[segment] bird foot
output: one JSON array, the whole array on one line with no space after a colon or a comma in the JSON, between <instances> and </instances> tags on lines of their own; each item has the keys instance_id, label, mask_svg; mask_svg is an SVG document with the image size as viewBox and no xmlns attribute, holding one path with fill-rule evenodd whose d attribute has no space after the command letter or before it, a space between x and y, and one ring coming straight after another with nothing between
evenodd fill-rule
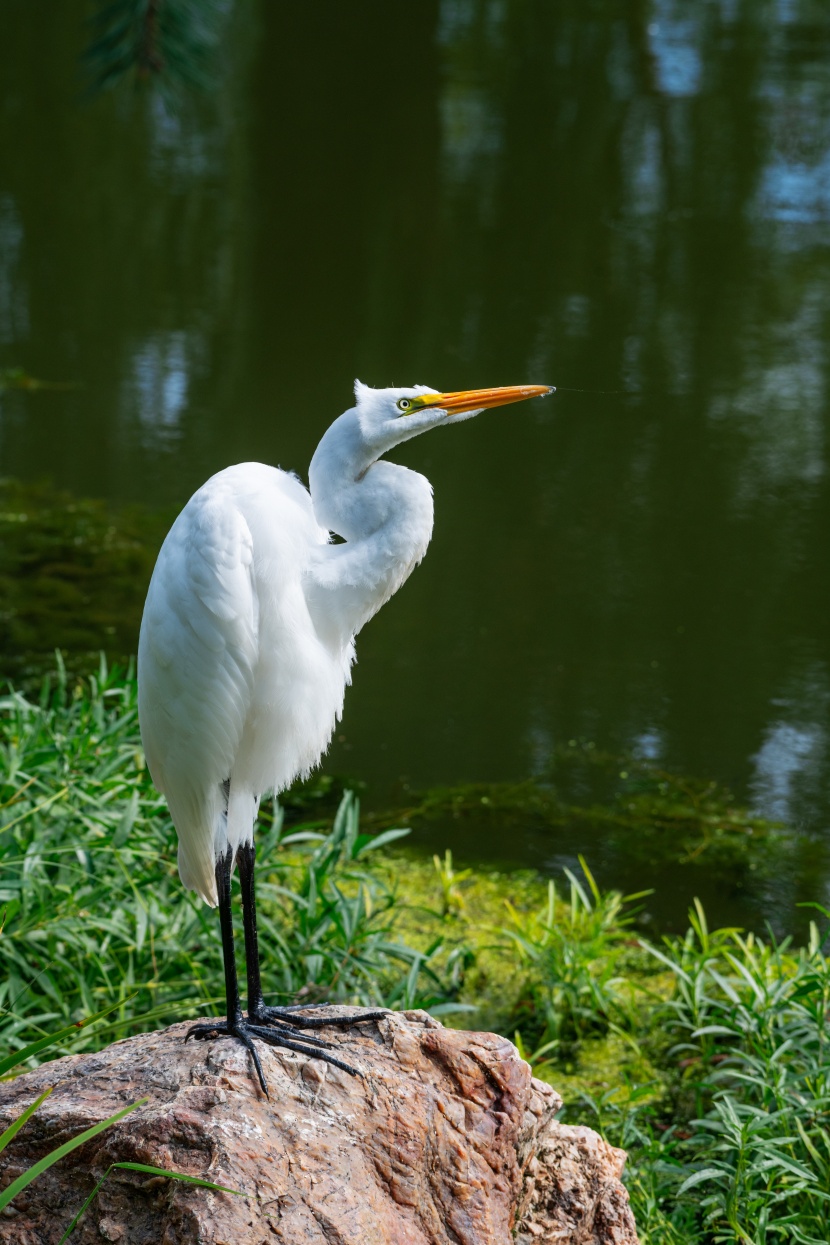
<instances>
[{"instance_id":1,"label":"bird foot","mask_svg":"<svg viewBox=\"0 0 830 1245\"><path fill-rule=\"evenodd\" d=\"M278 1031L282 1031L286 1025L296 1030L320 1029L332 1026L346 1028L368 1021L380 1019L390 1014L389 1008L363 1012L355 1015L327 1014L332 1005L328 1003L318 1003L296 1004L278 1007L272 1007L261 1003L250 1010L250 1019L258 1025L275 1026ZM322 1015L305 1016L306 1011L323 1011ZM310 1037L302 1034L302 1041L312 1041Z\"/></svg>"},{"instance_id":2,"label":"bird foot","mask_svg":"<svg viewBox=\"0 0 830 1245\"><path fill-rule=\"evenodd\" d=\"M264 1027L262 1023L253 1023L240 1015L232 1019L198 1024L188 1031L185 1041L191 1038L202 1041L221 1036L231 1036L241 1041L251 1055L262 1090L266 1097L270 1097L260 1059L253 1040L257 1038L274 1047L283 1047L312 1058L319 1059L355 1076L363 1076L362 1072L328 1053L333 1043L306 1034L292 1024L285 1022L278 1027Z\"/></svg>"}]
</instances>

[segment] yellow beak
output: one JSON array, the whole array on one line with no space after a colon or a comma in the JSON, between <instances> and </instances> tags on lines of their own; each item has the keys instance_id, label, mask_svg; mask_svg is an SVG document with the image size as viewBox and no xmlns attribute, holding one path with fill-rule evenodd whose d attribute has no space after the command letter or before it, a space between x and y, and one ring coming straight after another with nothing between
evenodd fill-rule
<instances>
[{"instance_id":1,"label":"yellow beak","mask_svg":"<svg viewBox=\"0 0 830 1245\"><path fill-rule=\"evenodd\" d=\"M428 408L439 408L445 410L448 415L509 404L532 398L545 396L554 392L556 387L543 385L527 385L523 386L510 386L434 394L419 395L412 400L412 412Z\"/></svg>"}]
</instances>

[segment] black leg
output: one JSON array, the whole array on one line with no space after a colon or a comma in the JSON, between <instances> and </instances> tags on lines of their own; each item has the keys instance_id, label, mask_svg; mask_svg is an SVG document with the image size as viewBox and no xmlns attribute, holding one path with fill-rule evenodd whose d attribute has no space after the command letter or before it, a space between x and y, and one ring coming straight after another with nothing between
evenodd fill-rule
<instances>
[{"instance_id":1,"label":"black leg","mask_svg":"<svg viewBox=\"0 0 830 1245\"><path fill-rule=\"evenodd\" d=\"M269 1045L287 1048L314 1058L318 1058L354 1075L361 1075L359 1071L326 1052L331 1044L316 1037L304 1034L295 1026L285 1025L277 1029L270 1027L266 1028L256 1023L257 1017L251 1014L247 1021L242 1014L236 965L231 904L231 879L233 867L233 855L230 850L216 862L215 871L218 893L226 992L226 1020L217 1022L198 1024L189 1030L186 1040L192 1037L203 1041L223 1034L239 1039L250 1053L264 1094L269 1097L267 1085L261 1063L253 1038L258 1037ZM245 910L246 950L248 942L248 905L246 901ZM240 858L240 876L244 873ZM253 920L255 940L255 911Z\"/></svg>"},{"instance_id":2,"label":"black leg","mask_svg":"<svg viewBox=\"0 0 830 1245\"><path fill-rule=\"evenodd\" d=\"M332 1026L349 1027L361 1022L381 1018L387 1014L386 1010L371 1011L352 1016L301 1015L300 1010L325 1008L327 1004L297 1004L281 1007L272 1007L265 1004L262 991L257 932L255 888L255 847L252 843L239 848L238 859L243 906L248 992L248 1019L259 1025L275 1026L277 1031L292 1032L306 1041L312 1040L298 1031Z\"/></svg>"},{"instance_id":3,"label":"black leg","mask_svg":"<svg viewBox=\"0 0 830 1245\"><path fill-rule=\"evenodd\" d=\"M231 902L231 879L233 867L232 853L229 849L225 855L217 861L215 868L219 901L219 909L226 993L226 1013L228 1022L238 1024L243 1021L237 974Z\"/></svg>"},{"instance_id":4,"label":"black leg","mask_svg":"<svg viewBox=\"0 0 830 1245\"><path fill-rule=\"evenodd\" d=\"M236 965L231 905L231 880L233 865L233 855L229 848L226 854L218 859L215 865L222 941L226 996L226 1021L217 1025L206 1024L196 1025L188 1032L186 1040L192 1037L203 1040L218 1034L226 1034L234 1036L241 1040L251 1054L263 1092L268 1096L267 1086L258 1053L251 1038L248 1034L242 1013Z\"/></svg>"},{"instance_id":5,"label":"black leg","mask_svg":"<svg viewBox=\"0 0 830 1245\"><path fill-rule=\"evenodd\" d=\"M238 848L238 861L243 910L249 1016L254 1017L264 1005L259 960L254 871L255 865L255 846L251 843Z\"/></svg>"}]
</instances>

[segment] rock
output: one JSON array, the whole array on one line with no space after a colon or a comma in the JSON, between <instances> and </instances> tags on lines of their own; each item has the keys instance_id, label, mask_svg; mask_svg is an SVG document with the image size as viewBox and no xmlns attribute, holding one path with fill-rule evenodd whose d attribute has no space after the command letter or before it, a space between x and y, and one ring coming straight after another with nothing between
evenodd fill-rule
<instances>
[{"instance_id":1,"label":"rock","mask_svg":"<svg viewBox=\"0 0 830 1245\"><path fill-rule=\"evenodd\" d=\"M0 1130L51 1084L56 1089L0 1158L0 1183L4 1188L34 1161L92 1124L146 1095L148 1103L54 1165L18 1196L0 1219L0 1242L9 1245L55 1245L96 1181L113 1161L132 1161L198 1176L242 1192L240 1197L127 1170L113 1170L73 1234L72 1245L397 1245L554 1245L637 1245L636 1231L620 1176L625 1157L588 1129L562 1126L554 1118L562 1102L551 1087L536 1080L511 1043L497 1035L448 1030L424 1012L405 1012L363 1025L339 1039L344 1057L366 1073L362 1080L307 1056L258 1044L271 1097L262 1096L245 1049L231 1038L184 1043L189 1023L127 1039L98 1053L59 1059L0 1086Z\"/></svg>"}]
</instances>

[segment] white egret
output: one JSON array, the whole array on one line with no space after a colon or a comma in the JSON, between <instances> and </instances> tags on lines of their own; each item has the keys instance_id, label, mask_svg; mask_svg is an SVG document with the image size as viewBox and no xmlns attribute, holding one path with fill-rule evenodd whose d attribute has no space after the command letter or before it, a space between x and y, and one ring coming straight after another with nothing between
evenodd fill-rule
<instances>
[{"instance_id":1,"label":"white egret","mask_svg":"<svg viewBox=\"0 0 830 1245\"><path fill-rule=\"evenodd\" d=\"M308 1054L350 1071L311 1030L376 1018L382 1011L348 1018L327 1015L320 1007L270 1007L264 1003L258 953L254 885L254 823L262 794L281 791L317 764L340 717L355 651L354 636L403 583L426 552L433 526L432 488L422 475L381 459L395 446L431 428L472 417L484 409L550 394L550 386L519 386L441 393L426 387L372 389L357 382L354 404L327 429L311 461L308 492L295 475L258 463L237 464L214 475L189 500L169 532L155 565L142 619L138 659L139 715L144 750L154 783L166 797L179 840L179 871L183 884L220 909L227 1005L225 1021L195 1026L188 1036L233 1035L250 1050L264 1093L267 1088L253 1038ZM231 909L231 874L239 861L248 985L248 1015L243 1015L237 979ZM334 532L343 543L330 544Z\"/></svg>"}]
</instances>

